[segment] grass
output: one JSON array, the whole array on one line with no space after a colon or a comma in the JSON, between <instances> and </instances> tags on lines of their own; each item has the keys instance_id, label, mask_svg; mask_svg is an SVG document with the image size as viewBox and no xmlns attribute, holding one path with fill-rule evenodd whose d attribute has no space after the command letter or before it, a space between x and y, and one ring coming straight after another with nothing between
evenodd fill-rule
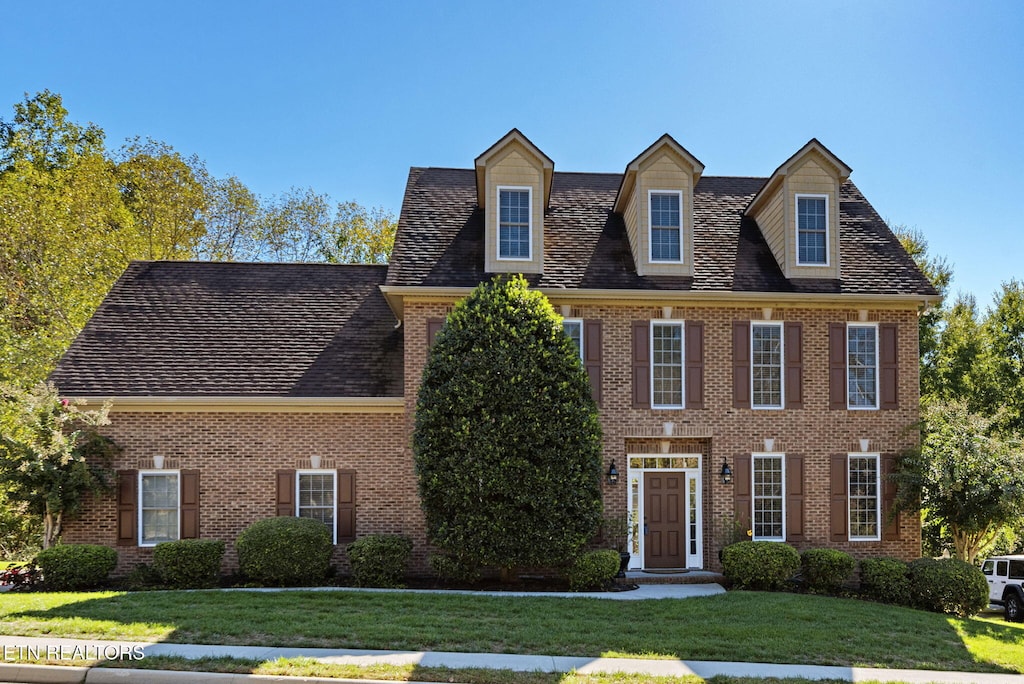
<instances>
[{"instance_id":1,"label":"grass","mask_svg":"<svg viewBox=\"0 0 1024 684\"><path fill-rule=\"evenodd\" d=\"M861 601L781 593L735 592L704 598L634 602L585 599L353 592L169 592L0 594L0 632L13 635L226 644L478 652L687 659L1024 673L1024 629L997 619L962 619Z\"/></svg>"}]
</instances>

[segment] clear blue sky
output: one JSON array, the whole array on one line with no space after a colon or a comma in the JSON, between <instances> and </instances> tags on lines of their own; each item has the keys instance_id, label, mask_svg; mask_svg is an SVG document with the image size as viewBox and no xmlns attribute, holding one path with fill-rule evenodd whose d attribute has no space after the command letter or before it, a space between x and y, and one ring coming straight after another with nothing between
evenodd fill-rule
<instances>
[{"instance_id":1,"label":"clear blue sky","mask_svg":"<svg viewBox=\"0 0 1024 684\"><path fill-rule=\"evenodd\" d=\"M1024 278L1024 224L1019 206L1024 188L1024 2L866 1L548 2L245 1L75 2L19 3L7 9L0 33L0 117L10 119L13 104L42 88L61 93L73 119L102 126L112 148L134 135L165 141L183 153L199 155L217 176L234 175L264 196L307 185L336 199L399 210L409 166L470 167L473 159L512 127L518 127L555 161L555 170L616 172L665 131L671 134L706 165L705 175L766 176L811 137L817 137L853 169L852 178L885 219L924 230L933 254L947 256L955 268L954 290L971 292L986 306L1003 280Z\"/></svg>"}]
</instances>

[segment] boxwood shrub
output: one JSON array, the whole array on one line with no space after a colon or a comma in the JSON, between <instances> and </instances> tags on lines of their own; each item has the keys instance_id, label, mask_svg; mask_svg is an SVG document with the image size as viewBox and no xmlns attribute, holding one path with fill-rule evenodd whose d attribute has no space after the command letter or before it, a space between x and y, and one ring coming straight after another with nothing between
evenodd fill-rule
<instances>
[{"instance_id":1,"label":"boxwood shrub","mask_svg":"<svg viewBox=\"0 0 1024 684\"><path fill-rule=\"evenodd\" d=\"M584 553L576 558L567 569L566 573L571 591L579 591L603 588L615 578L620 565L620 555L618 551L607 549L601 549Z\"/></svg>"},{"instance_id":2,"label":"boxwood shrub","mask_svg":"<svg viewBox=\"0 0 1024 684\"><path fill-rule=\"evenodd\" d=\"M744 541L726 547L723 551L723 569L725 577L733 587L760 590L778 590L784 588L788 580L796 574L800 567L800 556L796 549L784 543L760 541Z\"/></svg>"},{"instance_id":3,"label":"boxwood shrub","mask_svg":"<svg viewBox=\"0 0 1024 684\"><path fill-rule=\"evenodd\" d=\"M216 586L220 570L221 561L225 551L225 542L214 540L185 539L157 544L154 550L153 568L162 583L174 588L206 588Z\"/></svg>"},{"instance_id":4,"label":"boxwood shrub","mask_svg":"<svg viewBox=\"0 0 1024 684\"><path fill-rule=\"evenodd\" d=\"M860 561L860 581L862 593L868 598L878 601L898 605L910 605L910 582L907 562L892 558L871 558Z\"/></svg>"},{"instance_id":5,"label":"boxwood shrub","mask_svg":"<svg viewBox=\"0 0 1024 684\"><path fill-rule=\"evenodd\" d=\"M72 590L94 588L104 582L116 566L118 556L116 550L105 546L86 544L62 544L40 551L35 560L42 573L45 587L54 590Z\"/></svg>"},{"instance_id":6,"label":"boxwood shrub","mask_svg":"<svg viewBox=\"0 0 1024 684\"><path fill-rule=\"evenodd\" d=\"M853 557L842 551L831 549L812 549L804 551L801 555L801 573L806 583L807 590L817 593L836 593L853 573L856 565Z\"/></svg>"},{"instance_id":7,"label":"boxwood shrub","mask_svg":"<svg viewBox=\"0 0 1024 684\"><path fill-rule=\"evenodd\" d=\"M331 536L327 528L322 522L308 518L283 516L257 521L241 532L236 541L240 571L248 578L258 583L270 586L283 586L316 585L322 583L328 573L333 546Z\"/></svg>"},{"instance_id":8,"label":"boxwood shrub","mask_svg":"<svg viewBox=\"0 0 1024 684\"><path fill-rule=\"evenodd\" d=\"M939 613L945 613L963 617L976 614L988 605L989 601L988 583L980 569L959 559L947 558L937 560L929 558L921 558L910 562L909 567L911 602L916 607Z\"/></svg>"},{"instance_id":9,"label":"boxwood shrub","mask_svg":"<svg viewBox=\"0 0 1024 684\"><path fill-rule=\"evenodd\" d=\"M395 588L402 587L412 549L412 541L405 536L380 534L366 536L347 545L346 549L350 563L353 581L356 586L369 587L388 587Z\"/></svg>"}]
</instances>

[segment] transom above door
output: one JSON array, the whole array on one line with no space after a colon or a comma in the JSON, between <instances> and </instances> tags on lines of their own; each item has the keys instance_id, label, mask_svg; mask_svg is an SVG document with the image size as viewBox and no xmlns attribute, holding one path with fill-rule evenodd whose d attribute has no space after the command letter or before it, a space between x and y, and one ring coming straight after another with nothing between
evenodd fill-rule
<instances>
[{"instance_id":1,"label":"transom above door","mask_svg":"<svg viewBox=\"0 0 1024 684\"><path fill-rule=\"evenodd\" d=\"M628 495L627 507L630 523L630 569L703 568L702 482L700 454L634 454L628 456Z\"/></svg>"}]
</instances>

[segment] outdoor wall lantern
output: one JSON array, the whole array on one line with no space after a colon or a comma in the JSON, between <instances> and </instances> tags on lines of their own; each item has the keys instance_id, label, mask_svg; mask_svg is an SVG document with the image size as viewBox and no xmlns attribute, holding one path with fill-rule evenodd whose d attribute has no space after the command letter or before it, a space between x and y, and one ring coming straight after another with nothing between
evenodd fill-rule
<instances>
[{"instance_id":1,"label":"outdoor wall lantern","mask_svg":"<svg viewBox=\"0 0 1024 684\"><path fill-rule=\"evenodd\" d=\"M619 473L616 467L614 459L611 464L607 473L607 480L610 485L614 485L618 483L619 477Z\"/></svg>"},{"instance_id":2,"label":"outdoor wall lantern","mask_svg":"<svg viewBox=\"0 0 1024 684\"><path fill-rule=\"evenodd\" d=\"M726 460L723 457L723 462L720 474L722 484L731 484L733 480L733 474Z\"/></svg>"}]
</instances>

